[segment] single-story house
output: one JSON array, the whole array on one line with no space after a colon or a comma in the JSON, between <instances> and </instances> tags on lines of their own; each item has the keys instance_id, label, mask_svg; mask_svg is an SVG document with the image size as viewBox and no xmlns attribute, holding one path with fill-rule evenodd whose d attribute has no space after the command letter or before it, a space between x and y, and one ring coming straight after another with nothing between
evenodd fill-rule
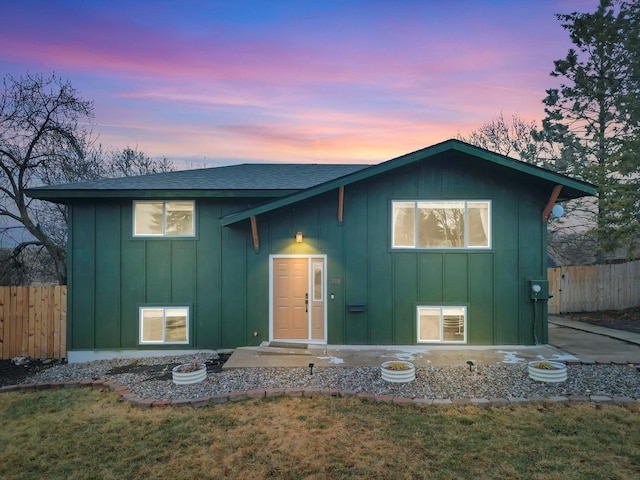
<instances>
[{"instance_id":1,"label":"single-story house","mask_svg":"<svg viewBox=\"0 0 640 480\"><path fill-rule=\"evenodd\" d=\"M225 349L277 341L343 345L417 345L421 344L524 345L547 342L547 222L552 207L558 202L597 193L593 185L455 140L450 140L375 165L297 164L247 164L30 188L30 197L68 205L68 347L70 360L126 351Z\"/></svg>"}]
</instances>

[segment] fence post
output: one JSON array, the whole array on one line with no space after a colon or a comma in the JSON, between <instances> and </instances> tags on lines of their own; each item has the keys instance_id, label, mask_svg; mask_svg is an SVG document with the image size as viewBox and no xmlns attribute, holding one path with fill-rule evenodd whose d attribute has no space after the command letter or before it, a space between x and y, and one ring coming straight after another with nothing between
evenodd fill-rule
<instances>
[{"instance_id":1,"label":"fence post","mask_svg":"<svg viewBox=\"0 0 640 480\"><path fill-rule=\"evenodd\" d=\"M560 288L558 270L561 270L558 268L548 268L547 273L549 284L549 293L551 297L548 301L548 314L556 314L560 313L559 305L560 300L559 295Z\"/></svg>"}]
</instances>

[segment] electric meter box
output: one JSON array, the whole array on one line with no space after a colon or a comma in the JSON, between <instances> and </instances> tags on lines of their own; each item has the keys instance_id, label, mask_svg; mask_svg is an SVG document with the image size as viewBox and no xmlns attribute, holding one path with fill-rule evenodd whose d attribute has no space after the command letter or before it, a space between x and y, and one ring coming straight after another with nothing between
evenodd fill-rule
<instances>
[{"instance_id":1,"label":"electric meter box","mask_svg":"<svg viewBox=\"0 0 640 480\"><path fill-rule=\"evenodd\" d=\"M542 279L528 278L526 283L527 287L527 296L531 301L538 300L547 300L550 298L549 293L549 281L546 279ZM538 285L539 289L536 287Z\"/></svg>"}]
</instances>

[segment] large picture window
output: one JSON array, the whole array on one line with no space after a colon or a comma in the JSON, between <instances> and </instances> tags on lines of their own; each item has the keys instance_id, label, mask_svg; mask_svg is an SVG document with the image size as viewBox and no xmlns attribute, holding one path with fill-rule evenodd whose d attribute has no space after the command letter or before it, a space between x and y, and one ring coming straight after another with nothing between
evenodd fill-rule
<instances>
[{"instance_id":1,"label":"large picture window","mask_svg":"<svg viewBox=\"0 0 640 480\"><path fill-rule=\"evenodd\" d=\"M466 307L424 306L417 307L417 321L418 343L425 343L444 342L449 343L466 343Z\"/></svg>"},{"instance_id":2,"label":"large picture window","mask_svg":"<svg viewBox=\"0 0 640 480\"><path fill-rule=\"evenodd\" d=\"M189 342L188 335L189 313L188 307L140 307L140 344L185 344Z\"/></svg>"},{"instance_id":3,"label":"large picture window","mask_svg":"<svg viewBox=\"0 0 640 480\"><path fill-rule=\"evenodd\" d=\"M195 223L194 219L195 201L134 201L134 236L195 236Z\"/></svg>"},{"instance_id":4,"label":"large picture window","mask_svg":"<svg viewBox=\"0 0 640 480\"><path fill-rule=\"evenodd\" d=\"M491 205L489 201L392 201L392 248L440 249L445 248L491 248Z\"/></svg>"}]
</instances>

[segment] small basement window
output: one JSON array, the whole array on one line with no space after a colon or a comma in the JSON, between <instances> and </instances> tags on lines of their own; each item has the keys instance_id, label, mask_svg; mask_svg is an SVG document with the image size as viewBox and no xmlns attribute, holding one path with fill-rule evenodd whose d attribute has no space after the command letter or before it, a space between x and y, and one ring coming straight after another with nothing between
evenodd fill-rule
<instances>
[{"instance_id":1,"label":"small basement window","mask_svg":"<svg viewBox=\"0 0 640 480\"><path fill-rule=\"evenodd\" d=\"M187 344L189 340L188 337L189 311L189 307L141 307L139 315L140 317L140 344Z\"/></svg>"},{"instance_id":2,"label":"small basement window","mask_svg":"<svg viewBox=\"0 0 640 480\"><path fill-rule=\"evenodd\" d=\"M432 343L436 342L449 343L466 343L466 307L434 306L417 306L417 323L418 343Z\"/></svg>"},{"instance_id":3,"label":"small basement window","mask_svg":"<svg viewBox=\"0 0 640 480\"><path fill-rule=\"evenodd\" d=\"M172 237L183 236L195 236L195 223L194 219L195 201L134 201L134 236L168 236Z\"/></svg>"}]
</instances>

